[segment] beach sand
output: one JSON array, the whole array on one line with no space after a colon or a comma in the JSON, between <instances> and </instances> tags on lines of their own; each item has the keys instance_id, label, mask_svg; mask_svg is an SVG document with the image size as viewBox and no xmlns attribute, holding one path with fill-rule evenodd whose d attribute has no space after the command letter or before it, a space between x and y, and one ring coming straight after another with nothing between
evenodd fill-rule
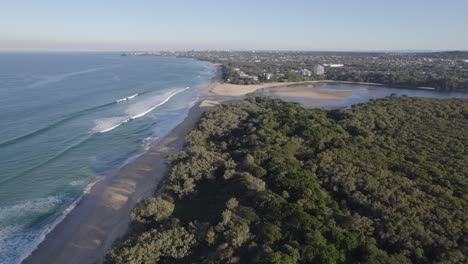
<instances>
[{"instance_id":1,"label":"beach sand","mask_svg":"<svg viewBox=\"0 0 468 264\"><path fill-rule=\"evenodd\" d=\"M319 88L312 89L306 87L306 85L328 83L343 83L345 82L325 81L313 81L289 83L284 83L278 82L253 85L239 85L224 83L221 81L215 81L202 91L207 94L217 95L219 96L236 97L243 96L261 89L268 89L273 96L286 99L290 97L313 100L326 100L339 101L344 97L352 96L352 92L336 91L337 92L328 91L324 91ZM303 106L316 106L321 104L316 101L311 102L304 101ZM370 84L374 86L378 84Z\"/></svg>"},{"instance_id":2,"label":"beach sand","mask_svg":"<svg viewBox=\"0 0 468 264\"><path fill-rule=\"evenodd\" d=\"M311 91L304 92L300 90L294 90L293 86L313 84L337 84L341 83L346 84L358 84L372 86L382 86L382 84L339 81L322 80L318 81L310 81L289 83L281 82L276 82L260 84L250 85L240 85L225 83L218 78L218 80L214 81L206 88L202 91L207 94L210 94L222 96L230 96L234 97L241 96L251 93L263 88L268 89L272 91L276 90L277 88L282 89L282 93L286 92L283 88L292 90L288 94L283 96L298 97L307 96L306 100L307 99L315 99L332 98L327 96L325 92L319 92L315 94L310 92ZM334 99L327 99L332 100Z\"/></svg>"},{"instance_id":3,"label":"beach sand","mask_svg":"<svg viewBox=\"0 0 468 264\"><path fill-rule=\"evenodd\" d=\"M114 241L124 235L130 222L130 212L138 201L153 194L162 178L166 175L168 168L166 161L166 157L181 150L185 144L185 137L194 127L205 110L220 103L215 100L207 100L196 105L191 109L187 118L165 137L155 146L134 161L126 165L114 175L96 183L71 212L47 235L45 239L31 255L22 262L25 263L43 264L65 263L69 264L96 263L101 263Z\"/></svg>"}]
</instances>

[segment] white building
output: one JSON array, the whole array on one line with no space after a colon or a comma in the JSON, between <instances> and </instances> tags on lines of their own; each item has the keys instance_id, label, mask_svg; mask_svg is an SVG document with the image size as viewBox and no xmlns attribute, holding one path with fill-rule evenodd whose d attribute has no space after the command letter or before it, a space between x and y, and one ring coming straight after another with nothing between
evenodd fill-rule
<instances>
[{"instance_id":1,"label":"white building","mask_svg":"<svg viewBox=\"0 0 468 264\"><path fill-rule=\"evenodd\" d=\"M312 72L311 71L307 69L302 69L304 70L300 70L299 73L300 75L305 76L312 76Z\"/></svg>"},{"instance_id":2,"label":"white building","mask_svg":"<svg viewBox=\"0 0 468 264\"><path fill-rule=\"evenodd\" d=\"M323 75L325 72L325 70L323 66L321 65L316 65L313 70L315 75Z\"/></svg>"},{"instance_id":3,"label":"white building","mask_svg":"<svg viewBox=\"0 0 468 264\"><path fill-rule=\"evenodd\" d=\"M242 79L251 79L255 81L258 81L258 77L257 76L253 76L249 75L242 71L239 72L239 77Z\"/></svg>"},{"instance_id":4,"label":"white building","mask_svg":"<svg viewBox=\"0 0 468 264\"><path fill-rule=\"evenodd\" d=\"M241 71L239 74L239 77L242 78L247 78L250 76L248 75L244 72Z\"/></svg>"},{"instance_id":5,"label":"white building","mask_svg":"<svg viewBox=\"0 0 468 264\"><path fill-rule=\"evenodd\" d=\"M334 68L342 67L345 65L343 64L329 64L329 67Z\"/></svg>"}]
</instances>

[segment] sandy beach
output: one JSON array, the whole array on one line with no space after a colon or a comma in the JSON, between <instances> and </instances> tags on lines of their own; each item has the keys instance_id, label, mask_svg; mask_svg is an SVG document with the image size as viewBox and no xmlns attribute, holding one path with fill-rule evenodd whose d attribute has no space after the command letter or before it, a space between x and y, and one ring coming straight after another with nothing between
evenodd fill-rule
<instances>
[{"instance_id":1,"label":"sandy beach","mask_svg":"<svg viewBox=\"0 0 468 264\"><path fill-rule=\"evenodd\" d=\"M104 257L114 241L125 234L130 220L130 212L138 201L152 194L160 181L165 175L168 169L166 162L167 156L181 150L185 143L185 137L193 128L205 110L220 103L215 100L205 100L192 108L185 120L155 146L134 161L124 166L114 175L96 183L71 212L47 235L45 239L31 255L23 261L23 263L46 264L60 263L77 264L102 263Z\"/></svg>"},{"instance_id":2,"label":"sandy beach","mask_svg":"<svg viewBox=\"0 0 468 264\"><path fill-rule=\"evenodd\" d=\"M324 99L331 98L323 95L326 93L316 93L316 94L308 92L304 94L304 90L294 90L291 86L326 83L331 84L337 84L341 83L346 84L356 84L372 86L383 86L382 84L372 83L351 82L341 81L322 80L318 81L310 81L289 83L281 82L276 82L259 84L251 85L239 85L226 83L222 82L220 78L217 78L217 80L212 82L208 87L202 91L207 94L212 94L222 96L230 96L234 97L241 96L251 93L263 88L268 89L275 89L279 88L282 89L281 94L286 92L283 88L287 87L288 91L288 95L283 95L286 96L298 97L307 96L307 99ZM327 99L330 100L335 100L333 99Z\"/></svg>"}]
</instances>

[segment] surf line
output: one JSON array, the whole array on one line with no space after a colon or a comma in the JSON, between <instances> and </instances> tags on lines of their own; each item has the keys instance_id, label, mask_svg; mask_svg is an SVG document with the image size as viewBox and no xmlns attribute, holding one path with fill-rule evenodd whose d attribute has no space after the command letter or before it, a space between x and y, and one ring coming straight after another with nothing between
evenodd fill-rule
<instances>
[{"instance_id":1,"label":"surf line","mask_svg":"<svg viewBox=\"0 0 468 264\"><path fill-rule=\"evenodd\" d=\"M188 89L190 89L190 87L186 87L186 88L179 90L171 94L161 102L158 104L143 112L130 117L131 118L126 119L118 124L112 127L111 127L98 132L101 133L105 133L110 131L122 125L123 124L135 119L140 118L144 116L152 111L158 107L165 104L166 103L174 96Z\"/></svg>"},{"instance_id":2,"label":"surf line","mask_svg":"<svg viewBox=\"0 0 468 264\"><path fill-rule=\"evenodd\" d=\"M132 99L140 95L137 93L136 94L120 99L116 100L115 103L118 103L127 101Z\"/></svg>"}]
</instances>

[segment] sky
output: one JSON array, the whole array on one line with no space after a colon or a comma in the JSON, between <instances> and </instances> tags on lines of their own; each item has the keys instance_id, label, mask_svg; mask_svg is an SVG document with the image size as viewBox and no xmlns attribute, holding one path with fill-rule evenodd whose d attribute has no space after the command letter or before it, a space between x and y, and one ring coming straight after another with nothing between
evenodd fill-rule
<instances>
[{"instance_id":1,"label":"sky","mask_svg":"<svg viewBox=\"0 0 468 264\"><path fill-rule=\"evenodd\" d=\"M468 50L468 0L284 0L280 1L274 0L171 0L167 1L155 0L60 0L0 0L0 51L107 51L215 49L244 50L294 50L349 51L416 50Z\"/></svg>"}]
</instances>

